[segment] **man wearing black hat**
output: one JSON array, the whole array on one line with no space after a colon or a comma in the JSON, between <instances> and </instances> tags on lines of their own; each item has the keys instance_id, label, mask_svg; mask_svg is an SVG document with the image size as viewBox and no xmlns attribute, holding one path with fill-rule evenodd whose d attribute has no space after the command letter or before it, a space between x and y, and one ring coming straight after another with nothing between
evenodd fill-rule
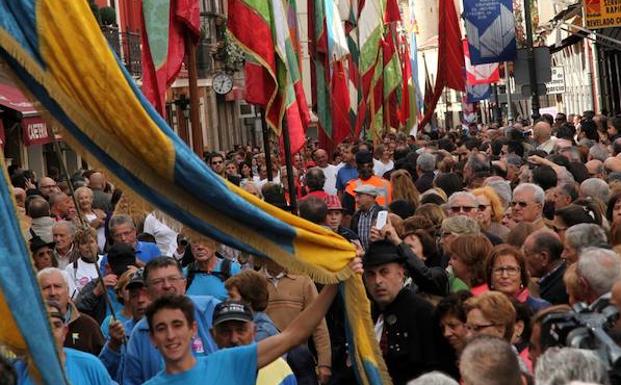
<instances>
[{"instance_id":1,"label":"man wearing black hat","mask_svg":"<svg viewBox=\"0 0 621 385\"><path fill-rule=\"evenodd\" d=\"M216 343L220 349L249 345L255 342L255 334L256 330L253 313L249 306L241 302L228 300L217 305L214 311L212 329L212 334ZM281 356L269 365L262 368L258 371L256 385L296 385L295 377L291 369L285 360Z\"/></svg>"},{"instance_id":2,"label":"man wearing black hat","mask_svg":"<svg viewBox=\"0 0 621 385\"><path fill-rule=\"evenodd\" d=\"M89 315L94 318L101 324L110 311L103 294L107 290L113 308L120 310L122 306L118 301L116 296L114 290L119 278L129 267L137 265L135 250L130 246L120 243L112 246L108 253L106 263L101 259L103 270L103 285L99 279L95 279L86 284L75 299L75 303L79 310Z\"/></svg>"},{"instance_id":3,"label":"man wearing black hat","mask_svg":"<svg viewBox=\"0 0 621 385\"><path fill-rule=\"evenodd\" d=\"M343 206L347 215L353 215L356 208L355 195L355 189L363 185L370 185L374 187L377 192L377 203L381 206L386 206L392 201L392 189L389 181L373 174L373 157L370 151L366 150L361 150L356 153L356 161L359 178L352 180L348 182L343 195Z\"/></svg>"},{"instance_id":4,"label":"man wearing black hat","mask_svg":"<svg viewBox=\"0 0 621 385\"><path fill-rule=\"evenodd\" d=\"M436 369L439 365L435 337L437 333L434 326L432 305L420 298L409 289L403 286L406 276L406 270L404 266L406 258L392 242L384 240L371 243L363 259L365 284L372 301L372 315L375 322L375 331L390 375L395 385L402 385L424 373Z\"/></svg>"},{"instance_id":5,"label":"man wearing black hat","mask_svg":"<svg viewBox=\"0 0 621 385\"><path fill-rule=\"evenodd\" d=\"M57 267L58 264L53 254L55 243L53 242L46 242L38 236L34 236L29 242L29 246L34 263L37 270L38 271L48 267Z\"/></svg>"}]
</instances>

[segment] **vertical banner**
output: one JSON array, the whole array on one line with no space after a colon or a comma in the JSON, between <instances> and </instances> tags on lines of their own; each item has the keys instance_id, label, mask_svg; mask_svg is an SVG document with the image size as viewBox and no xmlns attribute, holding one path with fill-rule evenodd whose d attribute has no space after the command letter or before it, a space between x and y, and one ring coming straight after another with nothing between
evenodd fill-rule
<instances>
[{"instance_id":1,"label":"vertical banner","mask_svg":"<svg viewBox=\"0 0 621 385\"><path fill-rule=\"evenodd\" d=\"M515 31L515 19L513 12L512 0L463 0L465 25L470 51L471 64L475 65L508 61L513 61L516 56L517 49Z\"/></svg>"},{"instance_id":2,"label":"vertical banner","mask_svg":"<svg viewBox=\"0 0 621 385\"><path fill-rule=\"evenodd\" d=\"M466 67L466 95L464 103L470 104L487 99L491 96L491 88L490 84L500 81L499 72L499 65L496 63L492 64L472 65L470 55L470 51L467 40L463 39L464 59Z\"/></svg>"}]
</instances>

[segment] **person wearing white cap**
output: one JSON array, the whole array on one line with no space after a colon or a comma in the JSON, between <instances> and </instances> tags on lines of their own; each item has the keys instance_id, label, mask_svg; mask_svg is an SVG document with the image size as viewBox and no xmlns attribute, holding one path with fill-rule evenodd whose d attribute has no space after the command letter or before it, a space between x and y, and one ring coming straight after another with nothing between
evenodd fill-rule
<instances>
[{"instance_id":1,"label":"person wearing white cap","mask_svg":"<svg viewBox=\"0 0 621 385\"><path fill-rule=\"evenodd\" d=\"M374 186L368 184L364 184L354 188L355 196L355 200L357 209L352 218L351 225L351 229L359 236L362 247L366 250L369 243L369 234L371 227L376 220L378 214L383 208L377 204L376 199L378 192Z\"/></svg>"}]
</instances>

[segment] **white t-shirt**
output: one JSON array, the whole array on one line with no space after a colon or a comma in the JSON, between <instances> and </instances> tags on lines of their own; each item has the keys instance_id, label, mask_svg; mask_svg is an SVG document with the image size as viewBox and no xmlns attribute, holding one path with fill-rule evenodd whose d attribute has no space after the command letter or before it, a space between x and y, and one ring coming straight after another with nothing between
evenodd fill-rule
<instances>
[{"instance_id":1,"label":"white t-shirt","mask_svg":"<svg viewBox=\"0 0 621 385\"><path fill-rule=\"evenodd\" d=\"M99 252L102 252L105 248L106 241L105 232L105 227L103 224L98 228L96 229ZM97 215L95 214L85 214L86 219L89 224L96 219L97 219Z\"/></svg>"},{"instance_id":2,"label":"white t-shirt","mask_svg":"<svg viewBox=\"0 0 621 385\"><path fill-rule=\"evenodd\" d=\"M158 249L166 256L173 256L177 248L177 233L171 229L165 224L158 220L152 212L146 216L143 231L154 236Z\"/></svg>"},{"instance_id":3,"label":"white t-shirt","mask_svg":"<svg viewBox=\"0 0 621 385\"><path fill-rule=\"evenodd\" d=\"M85 286L92 280L98 278L97 269L103 256L99 254L97 263L87 263L81 257L75 263L71 263L64 268L69 277L69 292L72 299L76 298L81 289Z\"/></svg>"},{"instance_id":4,"label":"white t-shirt","mask_svg":"<svg viewBox=\"0 0 621 385\"><path fill-rule=\"evenodd\" d=\"M386 164L380 161L381 160L375 160L374 158L374 173L376 176L383 177L384 173L388 172L394 168L394 164L393 160L391 160L387 163Z\"/></svg>"},{"instance_id":5,"label":"white t-shirt","mask_svg":"<svg viewBox=\"0 0 621 385\"><path fill-rule=\"evenodd\" d=\"M323 190L328 194L332 195L336 195L337 191L336 186L336 178L339 168L336 166L329 164L324 168L319 167L323 172L326 179L325 181Z\"/></svg>"}]
</instances>

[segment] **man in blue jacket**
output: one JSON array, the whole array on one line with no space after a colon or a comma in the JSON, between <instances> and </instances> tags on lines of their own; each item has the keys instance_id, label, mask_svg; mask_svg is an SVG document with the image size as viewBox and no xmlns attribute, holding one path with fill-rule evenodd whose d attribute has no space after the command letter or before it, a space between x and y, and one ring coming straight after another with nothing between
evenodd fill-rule
<instances>
[{"instance_id":1,"label":"man in blue jacket","mask_svg":"<svg viewBox=\"0 0 621 385\"><path fill-rule=\"evenodd\" d=\"M152 345L149 335L149 325L144 317L134 328L129 339L124 360L123 385L139 385L153 377L164 368L164 363L160 352ZM143 277L149 297L153 301L165 296L174 295L185 295L186 281L180 266L174 258L168 257L157 257L148 262L144 269ZM197 333L192 337L191 346L194 356L199 357L205 356L217 350L217 346L210 333L214 308L220 301L210 296L190 296L194 306L194 317L197 323Z\"/></svg>"}]
</instances>

